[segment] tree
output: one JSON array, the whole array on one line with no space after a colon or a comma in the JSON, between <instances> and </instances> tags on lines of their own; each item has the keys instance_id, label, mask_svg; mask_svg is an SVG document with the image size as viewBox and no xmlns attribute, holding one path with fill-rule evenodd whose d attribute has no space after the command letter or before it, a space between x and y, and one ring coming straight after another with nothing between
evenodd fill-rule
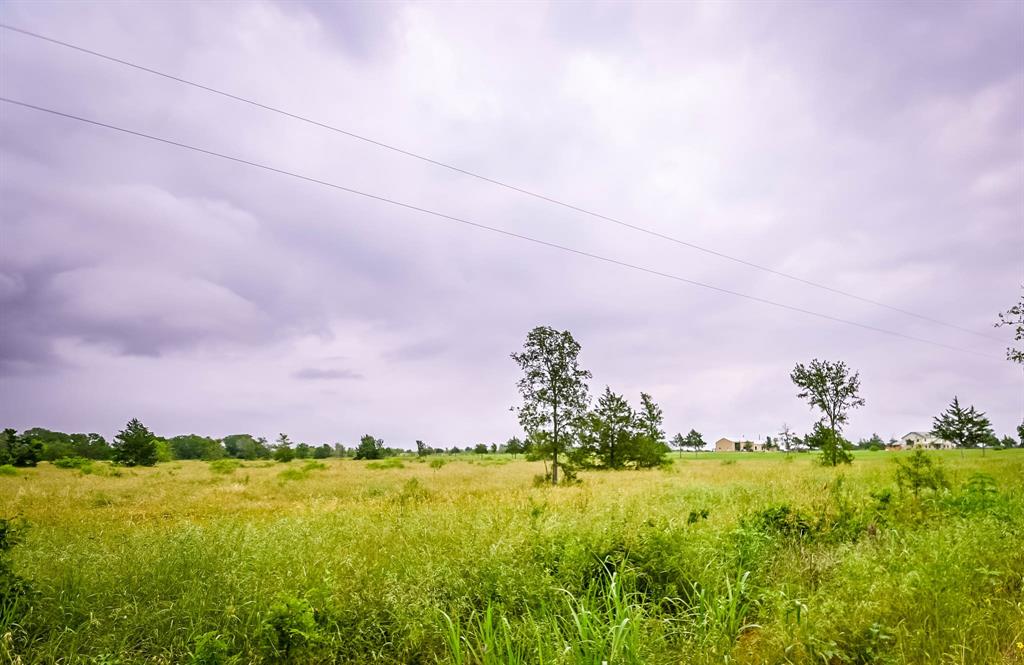
<instances>
[{"instance_id":1,"label":"tree","mask_svg":"<svg viewBox=\"0 0 1024 665\"><path fill-rule=\"evenodd\" d=\"M479 443L474 446L473 451L476 454L485 454L489 451L487 444Z\"/></svg>"},{"instance_id":2,"label":"tree","mask_svg":"<svg viewBox=\"0 0 1024 665\"><path fill-rule=\"evenodd\" d=\"M551 483L558 484L558 456L568 448L568 438L565 433L566 428L579 420L586 411L589 402L588 387L584 380L591 378L591 372L579 368L578 357L581 347L568 331L559 331L547 326L539 326L529 332L522 352L510 354L512 358L524 372L517 386L524 401L517 411L520 424L531 437L538 433L550 433L550 437L542 437L552 460Z\"/></svg>"},{"instance_id":3,"label":"tree","mask_svg":"<svg viewBox=\"0 0 1024 665\"><path fill-rule=\"evenodd\" d=\"M384 441L373 437L372 435L366 434L361 437L359 444L355 451L354 459L359 460L374 460L384 458Z\"/></svg>"},{"instance_id":4,"label":"tree","mask_svg":"<svg viewBox=\"0 0 1024 665\"><path fill-rule=\"evenodd\" d=\"M116 463L128 466L154 466L158 460L157 446L154 434L137 419L133 418L128 423L125 429L121 431L115 436L112 459Z\"/></svg>"},{"instance_id":5,"label":"tree","mask_svg":"<svg viewBox=\"0 0 1024 665\"><path fill-rule=\"evenodd\" d=\"M1014 327L1014 342L1020 342L1024 341L1024 285L1022 285L1022 293L1018 302L1005 312L997 314L999 320L995 323L995 327L1008 326ZM1024 364L1024 348L1018 348L1014 346L1007 347L1007 359L1014 363Z\"/></svg>"},{"instance_id":6,"label":"tree","mask_svg":"<svg viewBox=\"0 0 1024 665\"><path fill-rule=\"evenodd\" d=\"M512 437L506 442L505 451L513 456L513 460L518 454L525 452L525 448L523 442L517 437Z\"/></svg>"},{"instance_id":7,"label":"tree","mask_svg":"<svg viewBox=\"0 0 1024 665\"><path fill-rule=\"evenodd\" d=\"M959 404L958 397L956 395L946 411L933 418L933 427L931 432L934 436L954 443L959 448L975 448L981 446L993 435L990 422L984 413L978 412L973 405L963 409Z\"/></svg>"},{"instance_id":8,"label":"tree","mask_svg":"<svg viewBox=\"0 0 1024 665\"><path fill-rule=\"evenodd\" d=\"M782 430L778 435L781 449L783 449L788 453L791 451L795 443L796 438L788 424L783 423Z\"/></svg>"},{"instance_id":9,"label":"tree","mask_svg":"<svg viewBox=\"0 0 1024 665\"><path fill-rule=\"evenodd\" d=\"M599 399L596 408L581 420L579 430L582 454L592 457L599 466L612 469L623 468L630 456L629 448L634 445L634 440L639 433L634 431L635 419L633 410L623 396L615 393L608 386Z\"/></svg>"},{"instance_id":10,"label":"tree","mask_svg":"<svg viewBox=\"0 0 1024 665\"><path fill-rule=\"evenodd\" d=\"M921 489L930 489L935 491L949 486L942 467L934 462L923 450L917 449L905 463L897 460L897 467L896 478L897 484L901 491L905 488L909 488L917 500Z\"/></svg>"},{"instance_id":11,"label":"tree","mask_svg":"<svg viewBox=\"0 0 1024 665\"><path fill-rule=\"evenodd\" d=\"M314 449L313 454L314 459L326 459L332 456L333 450L330 445L325 443L319 446Z\"/></svg>"},{"instance_id":12,"label":"tree","mask_svg":"<svg viewBox=\"0 0 1024 665\"><path fill-rule=\"evenodd\" d=\"M681 433L677 433L671 438L670 444L673 448L677 449L681 458L684 449L687 448L687 439Z\"/></svg>"},{"instance_id":13,"label":"tree","mask_svg":"<svg viewBox=\"0 0 1024 665\"><path fill-rule=\"evenodd\" d=\"M430 454L431 450L429 446L420 440L416 440L416 444L417 456L424 457Z\"/></svg>"},{"instance_id":14,"label":"tree","mask_svg":"<svg viewBox=\"0 0 1024 665\"><path fill-rule=\"evenodd\" d=\"M706 443L702 437L702 435L694 429L691 429L685 438L685 446L693 451L695 455L706 446Z\"/></svg>"},{"instance_id":15,"label":"tree","mask_svg":"<svg viewBox=\"0 0 1024 665\"><path fill-rule=\"evenodd\" d=\"M636 413L637 425L637 429L642 433L647 435L652 440L656 442L663 443L665 439L665 433L662 428L663 422L663 410L656 404L648 393L641 392L641 409Z\"/></svg>"},{"instance_id":16,"label":"tree","mask_svg":"<svg viewBox=\"0 0 1024 665\"><path fill-rule=\"evenodd\" d=\"M842 425L848 421L848 412L865 404L865 400L859 396L860 384L859 373L850 371L844 362L820 361L814 358L808 368L799 362L789 377L800 390L797 396L808 401L812 409L817 407L823 414L822 421L826 422L834 440L839 442Z\"/></svg>"},{"instance_id":17,"label":"tree","mask_svg":"<svg viewBox=\"0 0 1024 665\"><path fill-rule=\"evenodd\" d=\"M43 451L43 444L22 434L20 437L14 429L9 428L4 430L0 439L0 465L11 465L19 467L35 467L40 459Z\"/></svg>"},{"instance_id":18,"label":"tree","mask_svg":"<svg viewBox=\"0 0 1024 665\"><path fill-rule=\"evenodd\" d=\"M831 429L826 426L820 421L815 424L813 431L804 440L808 447L821 451L821 462L826 466L836 466L841 463L848 464L852 463L852 456L849 450L851 444Z\"/></svg>"},{"instance_id":19,"label":"tree","mask_svg":"<svg viewBox=\"0 0 1024 665\"><path fill-rule=\"evenodd\" d=\"M301 459L307 459L311 457L313 449L310 445L304 442L300 442L295 449L295 454L296 458Z\"/></svg>"}]
</instances>

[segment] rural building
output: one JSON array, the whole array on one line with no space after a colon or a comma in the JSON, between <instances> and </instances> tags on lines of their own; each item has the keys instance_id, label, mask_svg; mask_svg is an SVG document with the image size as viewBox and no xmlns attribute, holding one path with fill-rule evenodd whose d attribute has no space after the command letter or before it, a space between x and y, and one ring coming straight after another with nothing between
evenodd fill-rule
<instances>
[{"instance_id":1,"label":"rural building","mask_svg":"<svg viewBox=\"0 0 1024 665\"><path fill-rule=\"evenodd\" d=\"M951 442L939 438L929 433L914 431L903 436L896 445L897 449L952 449L956 446Z\"/></svg>"},{"instance_id":2,"label":"rural building","mask_svg":"<svg viewBox=\"0 0 1024 665\"><path fill-rule=\"evenodd\" d=\"M723 437L715 442L715 452L739 452L748 451L748 446L751 451L759 452L766 450L763 442L752 441L741 439L732 439Z\"/></svg>"}]
</instances>

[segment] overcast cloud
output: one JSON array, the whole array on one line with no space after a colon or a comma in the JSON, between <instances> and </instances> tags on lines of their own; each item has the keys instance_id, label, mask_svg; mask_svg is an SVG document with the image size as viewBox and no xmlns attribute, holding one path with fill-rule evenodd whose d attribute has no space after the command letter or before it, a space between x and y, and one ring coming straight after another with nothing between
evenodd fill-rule
<instances>
[{"instance_id":1,"label":"overcast cloud","mask_svg":"<svg viewBox=\"0 0 1024 665\"><path fill-rule=\"evenodd\" d=\"M861 373L867 405L852 416L847 434L891 436L922 428L956 395L988 413L1001 436L1024 417L1024 374L1002 359L1003 344L798 284L610 224L278 115L12 32L0 31L0 88L5 96L192 144L683 277L994 356L969 355L795 313L474 229L298 180L4 104L0 111L0 419L5 426L113 433L134 416L162 434L289 433L294 440L348 442L369 431L400 447L422 438L438 446L502 440L517 433L514 352L535 324L570 329L581 344L595 394L608 384L637 403L642 389L662 404L670 432L698 428L706 437L776 434L784 421L804 432L815 419L787 379L793 364L816 357L845 360ZM1009 341L1009 331L992 329L996 313L1014 304L1024 276L1024 5L1015 2L658 4L7 3L0 7L4 22L243 95L695 243Z\"/></svg>"}]
</instances>

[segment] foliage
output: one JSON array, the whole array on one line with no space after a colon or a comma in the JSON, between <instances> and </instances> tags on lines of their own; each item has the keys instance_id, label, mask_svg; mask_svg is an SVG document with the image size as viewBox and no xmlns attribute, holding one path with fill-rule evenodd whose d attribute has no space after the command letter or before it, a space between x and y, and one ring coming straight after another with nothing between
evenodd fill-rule
<instances>
[{"instance_id":1,"label":"foliage","mask_svg":"<svg viewBox=\"0 0 1024 665\"><path fill-rule=\"evenodd\" d=\"M397 458L389 458L376 461L367 462L366 468L375 470L394 469L400 469L405 468L404 462ZM436 466L432 464L432 468L440 468L440 464ZM443 461L439 460L434 461L440 461L443 466Z\"/></svg>"},{"instance_id":2,"label":"foliage","mask_svg":"<svg viewBox=\"0 0 1024 665\"><path fill-rule=\"evenodd\" d=\"M823 413L823 421L827 422L829 430L837 437L841 431L842 425L848 422L848 414L850 410L865 405L865 400L859 396L860 384L859 373L850 371L844 362L820 361L814 358L808 367L798 362L790 376L791 380L800 389L797 396L808 401L812 408L818 408Z\"/></svg>"},{"instance_id":3,"label":"foliage","mask_svg":"<svg viewBox=\"0 0 1024 665\"><path fill-rule=\"evenodd\" d=\"M42 444L38 441L22 435L18 435L16 430L9 428L0 433L0 465L11 465L17 467L34 467L40 460L42 452Z\"/></svg>"},{"instance_id":4,"label":"foliage","mask_svg":"<svg viewBox=\"0 0 1024 665\"><path fill-rule=\"evenodd\" d=\"M272 451L267 445L266 439L262 438L255 438L248 434L235 434L224 437L222 444L227 456L242 459L252 460L259 459L270 459Z\"/></svg>"},{"instance_id":5,"label":"foliage","mask_svg":"<svg viewBox=\"0 0 1024 665\"><path fill-rule=\"evenodd\" d=\"M295 450L288 445L276 446L272 454L273 459L278 462L285 463L291 462L295 457Z\"/></svg>"},{"instance_id":6,"label":"foliage","mask_svg":"<svg viewBox=\"0 0 1024 665\"><path fill-rule=\"evenodd\" d=\"M174 459L199 459L208 461L222 458L227 454L220 442L210 438L193 434L174 436L167 441Z\"/></svg>"},{"instance_id":7,"label":"foliage","mask_svg":"<svg viewBox=\"0 0 1024 665\"><path fill-rule=\"evenodd\" d=\"M241 466L241 462L239 460L230 458L225 458L212 461L209 464L210 471L216 474L227 475L232 474Z\"/></svg>"},{"instance_id":8,"label":"foliage","mask_svg":"<svg viewBox=\"0 0 1024 665\"><path fill-rule=\"evenodd\" d=\"M1014 341L1019 343L1024 341L1024 285L1022 285L1022 293L1017 303L1012 306L1005 312L998 314L998 320L995 324L996 327L1008 326L1014 328ZM1006 351L1007 360L1017 363L1024 364L1024 347L1020 348L1013 346L1009 346ZM1024 434L1021 434L1021 439L1024 440Z\"/></svg>"},{"instance_id":9,"label":"foliage","mask_svg":"<svg viewBox=\"0 0 1024 665\"><path fill-rule=\"evenodd\" d=\"M128 423L126 428L118 433L112 446L113 448L112 460L116 463L128 466L154 466L158 460L158 453L154 434L137 419L133 418Z\"/></svg>"},{"instance_id":10,"label":"foliage","mask_svg":"<svg viewBox=\"0 0 1024 665\"><path fill-rule=\"evenodd\" d=\"M820 460L824 466L836 466L840 464L851 464L854 456L849 452L852 447L850 443L837 434L834 430L828 428L821 422L817 422L810 434L805 437L804 442L809 448L821 451Z\"/></svg>"},{"instance_id":11,"label":"foliage","mask_svg":"<svg viewBox=\"0 0 1024 665\"><path fill-rule=\"evenodd\" d=\"M196 639L194 648L189 661L189 665L226 665L235 661L229 654L229 644L215 631L211 631L201 635Z\"/></svg>"},{"instance_id":12,"label":"foliage","mask_svg":"<svg viewBox=\"0 0 1024 665\"><path fill-rule=\"evenodd\" d=\"M922 490L926 489L934 491L949 487L946 479L944 469L935 460L922 450L914 450L914 451L906 461L896 460L897 467L896 478L897 484L901 491L908 488L916 499Z\"/></svg>"},{"instance_id":13,"label":"foliage","mask_svg":"<svg viewBox=\"0 0 1024 665\"><path fill-rule=\"evenodd\" d=\"M313 608L307 600L286 595L271 606L263 623L263 632L274 654L291 657L318 644L321 639Z\"/></svg>"},{"instance_id":14,"label":"foliage","mask_svg":"<svg viewBox=\"0 0 1024 665\"><path fill-rule=\"evenodd\" d=\"M359 444L355 451L354 459L359 460L374 460L383 458L385 455L384 440L375 438L371 435L367 434L361 437Z\"/></svg>"},{"instance_id":15,"label":"foliage","mask_svg":"<svg viewBox=\"0 0 1024 665\"><path fill-rule=\"evenodd\" d=\"M84 469L92 466L93 460L88 459L81 457L64 457L53 460L52 464L57 468L70 469Z\"/></svg>"},{"instance_id":16,"label":"foliage","mask_svg":"<svg viewBox=\"0 0 1024 665\"><path fill-rule=\"evenodd\" d=\"M589 402L588 387L585 381L592 376L590 372L579 367L578 358L581 347L569 331L558 331L548 326L539 326L529 332L522 352L510 354L524 373L517 386L524 402L517 410L519 422L533 441L544 444L541 452L550 455L552 461L551 484L558 484L558 456L569 448L570 443L565 433L565 428L583 417Z\"/></svg>"},{"instance_id":17,"label":"foliage","mask_svg":"<svg viewBox=\"0 0 1024 665\"><path fill-rule=\"evenodd\" d=\"M965 409L959 405L958 397L954 396L952 403L945 411L933 419L933 427L931 432L934 436L954 443L957 447L970 448L976 448L988 442L994 435L992 431L990 422L984 413L978 412L973 405Z\"/></svg>"},{"instance_id":18,"label":"foliage","mask_svg":"<svg viewBox=\"0 0 1024 665\"><path fill-rule=\"evenodd\" d=\"M27 602L33 591L29 582L14 572L10 558L10 550L21 542L27 526L23 520L0 518L0 634L6 633L12 629L25 612Z\"/></svg>"}]
</instances>

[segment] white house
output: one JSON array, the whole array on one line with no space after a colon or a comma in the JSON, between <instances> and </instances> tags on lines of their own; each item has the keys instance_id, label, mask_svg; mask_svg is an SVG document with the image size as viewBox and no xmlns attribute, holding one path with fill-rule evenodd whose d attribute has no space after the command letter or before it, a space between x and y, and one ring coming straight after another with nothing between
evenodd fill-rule
<instances>
[{"instance_id":1,"label":"white house","mask_svg":"<svg viewBox=\"0 0 1024 665\"><path fill-rule=\"evenodd\" d=\"M900 449L954 449L955 445L951 442L939 438L927 432L912 431L903 436L899 442Z\"/></svg>"}]
</instances>

